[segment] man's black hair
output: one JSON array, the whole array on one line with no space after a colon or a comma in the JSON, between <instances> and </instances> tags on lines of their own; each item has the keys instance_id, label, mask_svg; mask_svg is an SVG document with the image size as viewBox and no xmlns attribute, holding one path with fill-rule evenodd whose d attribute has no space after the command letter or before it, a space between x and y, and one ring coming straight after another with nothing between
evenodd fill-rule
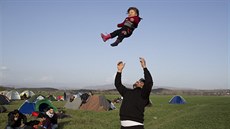
<instances>
[{"instance_id":1,"label":"man's black hair","mask_svg":"<svg viewBox=\"0 0 230 129\"><path fill-rule=\"evenodd\" d=\"M139 79L139 81L145 83L145 79L144 78L140 78L142 79Z\"/></svg>"}]
</instances>

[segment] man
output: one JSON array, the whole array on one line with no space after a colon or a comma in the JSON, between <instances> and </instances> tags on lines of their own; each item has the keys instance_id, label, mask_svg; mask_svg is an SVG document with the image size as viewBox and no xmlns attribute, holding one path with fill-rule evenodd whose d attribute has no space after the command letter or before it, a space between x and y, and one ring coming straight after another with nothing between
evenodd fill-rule
<instances>
[{"instance_id":1,"label":"man","mask_svg":"<svg viewBox=\"0 0 230 129\"><path fill-rule=\"evenodd\" d=\"M151 90L153 85L153 81L151 75L146 66L146 62L144 58L140 58L141 67L143 68L144 72L144 80L143 78L139 80L133 85L133 89L129 89L122 85L121 78L122 71L126 64L122 62L123 61L118 62L117 67L118 70L115 79L115 84L116 88L123 97L123 100L120 109L120 111L121 129L144 129L144 123L143 125L144 119L144 112L145 106L147 106L149 102L149 98Z\"/></svg>"},{"instance_id":2,"label":"man","mask_svg":"<svg viewBox=\"0 0 230 129\"><path fill-rule=\"evenodd\" d=\"M6 129L19 129L23 127L24 127L24 124L25 125L27 121L27 117L21 113L17 110L15 110L9 113L8 114L8 123ZM23 119L23 124L21 122Z\"/></svg>"},{"instance_id":3,"label":"man","mask_svg":"<svg viewBox=\"0 0 230 129\"><path fill-rule=\"evenodd\" d=\"M50 121L50 124L44 126L48 126L47 127L51 124L51 129L57 129L58 127L57 120L58 118L56 113L55 113L53 108L51 107L49 107L45 114L46 116L46 121Z\"/></svg>"}]
</instances>

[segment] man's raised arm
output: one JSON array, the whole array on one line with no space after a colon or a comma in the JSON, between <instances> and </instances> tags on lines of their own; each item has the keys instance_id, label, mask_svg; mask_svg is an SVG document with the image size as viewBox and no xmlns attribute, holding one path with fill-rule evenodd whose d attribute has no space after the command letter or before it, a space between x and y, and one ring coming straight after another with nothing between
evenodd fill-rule
<instances>
[{"instance_id":1,"label":"man's raised arm","mask_svg":"<svg viewBox=\"0 0 230 129\"><path fill-rule=\"evenodd\" d=\"M148 98L151 92L153 84L153 80L151 75L147 68L145 59L144 58L140 58L140 62L142 67L144 71L144 75L145 81L144 85L142 89L142 95L144 98Z\"/></svg>"},{"instance_id":2,"label":"man's raised arm","mask_svg":"<svg viewBox=\"0 0 230 129\"><path fill-rule=\"evenodd\" d=\"M124 64L121 60L119 63L118 61L117 68L118 69L117 72L115 79L115 84L116 88L121 95L122 97L124 95L127 90L128 89L124 86L123 85L121 81L121 77L122 71L125 65L125 62Z\"/></svg>"}]
</instances>

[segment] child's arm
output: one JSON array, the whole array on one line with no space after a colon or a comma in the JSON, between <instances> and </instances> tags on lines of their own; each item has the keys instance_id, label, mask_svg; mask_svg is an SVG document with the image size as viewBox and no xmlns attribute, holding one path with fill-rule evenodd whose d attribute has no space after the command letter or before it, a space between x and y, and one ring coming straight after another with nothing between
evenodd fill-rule
<instances>
[{"instance_id":1,"label":"child's arm","mask_svg":"<svg viewBox=\"0 0 230 129\"><path fill-rule=\"evenodd\" d=\"M120 27L119 28L124 26L124 24L127 18L121 23L116 25L118 26L116 27Z\"/></svg>"},{"instance_id":2,"label":"child's arm","mask_svg":"<svg viewBox=\"0 0 230 129\"><path fill-rule=\"evenodd\" d=\"M141 20L140 17L136 16L132 17L127 17L122 23L118 24L117 23L117 27L119 27L119 28L124 26L125 22L128 21L134 24L135 25L135 29L138 25L138 24L140 21Z\"/></svg>"},{"instance_id":3,"label":"child's arm","mask_svg":"<svg viewBox=\"0 0 230 129\"><path fill-rule=\"evenodd\" d=\"M124 21L123 23L117 24L117 28L118 27L120 28L124 26Z\"/></svg>"}]
</instances>

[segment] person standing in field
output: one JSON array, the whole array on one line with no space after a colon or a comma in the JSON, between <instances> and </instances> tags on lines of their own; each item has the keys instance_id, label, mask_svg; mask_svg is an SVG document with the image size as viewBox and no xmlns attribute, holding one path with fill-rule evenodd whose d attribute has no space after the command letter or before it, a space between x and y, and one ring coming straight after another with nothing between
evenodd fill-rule
<instances>
[{"instance_id":1,"label":"person standing in field","mask_svg":"<svg viewBox=\"0 0 230 129\"><path fill-rule=\"evenodd\" d=\"M126 64L121 61L117 63L117 73L115 79L115 86L116 88L123 98L123 100L120 109L120 114L119 112L121 124L121 129L144 129L144 123L143 125L144 119L144 114L145 108L149 103L149 97L152 89L153 83L153 81L151 75L146 66L146 62L144 58L140 58L141 67L143 68L144 73L144 77L137 81L133 84L133 89L129 89L125 87L122 83L121 79L122 71Z\"/></svg>"}]
</instances>

